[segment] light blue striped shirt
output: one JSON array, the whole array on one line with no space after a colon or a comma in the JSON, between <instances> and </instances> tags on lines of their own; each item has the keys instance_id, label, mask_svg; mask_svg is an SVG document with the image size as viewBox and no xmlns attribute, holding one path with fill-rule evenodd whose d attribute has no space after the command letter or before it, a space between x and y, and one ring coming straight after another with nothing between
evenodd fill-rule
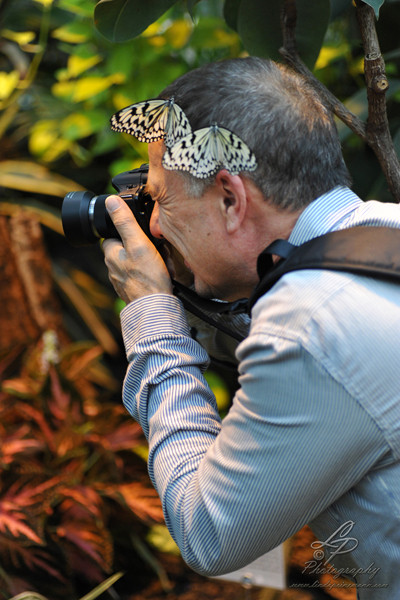
<instances>
[{"instance_id":1,"label":"light blue striped shirt","mask_svg":"<svg viewBox=\"0 0 400 600\"><path fill-rule=\"evenodd\" d=\"M162 499L166 522L188 565L203 574L221 574L242 567L288 538L305 524L311 525L321 545L315 549L317 557L325 556L318 569L328 569L323 560L328 559L346 576L356 575L359 598L377 600L400 597L400 285L337 272L308 270L287 274L253 307L250 334L238 347L240 384L231 409L221 425L213 394L202 375L209 359L204 349L191 338L184 312L176 297L161 295L146 296L128 305L120 316L129 365L122 394L126 407L142 427L149 441L149 474ZM288 241L299 244L329 231L360 225L387 225L400 228L400 206L372 201L364 203L347 188L339 187L315 200L301 214ZM307 564L304 572L317 579L317 565Z\"/></svg>"}]
</instances>

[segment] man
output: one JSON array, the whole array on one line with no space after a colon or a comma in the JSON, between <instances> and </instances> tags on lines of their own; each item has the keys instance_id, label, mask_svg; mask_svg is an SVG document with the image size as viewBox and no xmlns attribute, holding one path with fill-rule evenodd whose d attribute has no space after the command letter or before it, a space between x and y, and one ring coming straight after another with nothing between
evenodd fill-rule
<instances>
[{"instance_id":1,"label":"man","mask_svg":"<svg viewBox=\"0 0 400 600\"><path fill-rule=\"evenodd\" d=\"M136 224L130 212L117 196L110 196L106 205L123 241L107 240L103 246L111 281L127 306L120 316L129 365L123 392L124 404L142 426L149 442L149 473L161 497L166 522L187 563L202 574L219 574L243 567L309 523L320 542L318 558L331 561L343 574L356 579L359 598L400 597L400 396L398 369L400 362L400 285L339 272L304 270L286 275L253 306L249 336L238 346L239 386L228 415L221 424L213 395L202 375L208 360L205 350L192 339L182 306L173 295L169 273L161 257ZM121 123L131 118L136 131L149 130L149 165L148 190L155 202L150 228L154 236L165 238L181 255L193 275L195 290L202 296L229 301L249 296L258 281L257 257L275 239L285 239L296 245L328 232L360 225L400 227L400 208L396 205L361 201L348 187L348 176L332 119L314 91L299 77L270 61L251 58L223 61L188 73L164 90L159 99L117 116ZM153 118L160 105L163 117Z\"/></svg>"}]
</instances>

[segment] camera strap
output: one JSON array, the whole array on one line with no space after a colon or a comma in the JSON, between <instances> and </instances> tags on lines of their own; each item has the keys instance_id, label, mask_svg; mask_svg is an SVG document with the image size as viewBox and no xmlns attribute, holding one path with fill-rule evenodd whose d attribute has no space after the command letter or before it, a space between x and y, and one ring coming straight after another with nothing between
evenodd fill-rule
<instances>
[{"instance_id":1,"label":"camera strap","mask_svg":"<svg viewBox=\"0 0 400 600\"><path fill-rule=\"evenodd\" d=\"M249 312L260 297L270 290L275 283L286 273L303 269L318 269L340 271L392 281L400 282L400 229L387 227L363 226L359 226L351 228L332 232L313 239L299 246L295 246L284 240L277 240L267 247L259 257L257 267L260 280L248 302L248 308ZM272 259L272 255L281 256L280 260L274 265Z\"/></svg>"},{"instance_id":2,"label":"camera strap","mask_svg":"<svg viewBox=\"0 0 400 600\"><path fill-rule=\"evenodd\" d=\"M215 318L215 315L234 315L246 313L248 300L246 298L231 302L225 302L217 300L211 300L203 298L196 293L193 289L189 288L174 280L172 280L175 295L180 299L185 309L217 329L239 341L244 339L242 335L219 320Z\"/></svg>"}]
</instances>

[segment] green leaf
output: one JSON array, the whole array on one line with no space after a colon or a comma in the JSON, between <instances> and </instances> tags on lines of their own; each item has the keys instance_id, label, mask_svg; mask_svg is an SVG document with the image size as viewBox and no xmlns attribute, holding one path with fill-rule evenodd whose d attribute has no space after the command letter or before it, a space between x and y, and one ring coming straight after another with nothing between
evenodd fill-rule
<instances>
[{"instance_id":1,"label":"green leaf","mask_svg":"<svg viewBox=\"0 0 400 600\"><path fill-rule=\"evenodd\" d=\"M201 0L186 0L186 4L187 10L191 17L193 18L194 16L194 11L196 4Z\"/></svg>"},{"instance_id":2,"label":"green leaf","mask_svg":"<svg viewBox=\"0 0 400 600\"><path fill-rule=\"evenodd\" d=\"M52 31L52 37L59 40L74 44L81 44L91 38L92 32L92 25L88 21L82 20L76 20L65 24Z\"/></svg>"},{"instance_id":3,"label":"green leaf","mask_svg":"<svg viewBox=\"0 0 400 600\"><path fill-rule=\"evenodd\" d=\"M140 0L100 0L96 6L94 12L94 19L95 25L99 32L109 40L115 42L121 42L129 40L139 35L151 24L164 14L169 8L175 4L176 0L152 0L149 4Z\"/></svg>"},{"instance_id":4,"label":"green leaf","mask_svg":"<svg viewBox=\"0 0 400 600\"><path fill-rule=\"evenodd\" d=\"M377 19L379 18L379 14L380 8L384 3L385 0L365 0L363 1L374 9L375 15Z\"/></svg>"},{"instance_id":5,"label":"green leaf","mask_svg":"<svg viewBox=\"0 0 400 600\"><path fill-rule=\"evenodd\" d=\"M158 524L151 527L146 537L147 542L161 552L166 553L173 554L180 557L180 551L177 545L171 536L166 526L162 524Z\"/></svg>"},{"instance_id":6,"label":"green leaf","mask_svg":"<svg viewBox=\"0 0 400 600\"><path fill-rule=\"evenodd\" d=\"M368 115L368 106L367 93L365 88L361 88L363 89L359 90L349 98L345 100L344 104L348 110L358 117L362 120L365 121ZM341 141L342 142L348 138L353 132L340 120L337 124L338 133Z\"/></svg>"},{"instance_id":7,"label":"green leaf","mask_svg":"<svg viewBox=\"0 0 400 600\"><path fill-rule=\"evenodd\" d=\"M226 22L229 27L236 31L238 26L238 18L239 8L242 0L225 0L223 12L224 17Z\"/></svg>"},{"instance_id":8,"label":"green leaf","mask_svg":"<svg viewBox=\"0 0 400 600\"><path fill-rule=\"evenodd\" d=\"M277 60L281 59L279 49L283 44L280 21L281 5L281 0L271 0L268 4L263 0L247 0L240 3L238 14L238 31L247 50L252 54ZM296 37L299 53L303 61L312 69L318 56L330 18L330 0L319 0L315 3L311 3L307 0L297 0L297 14Z\"/></svg>"},{"instance_id":9,"label":"green leaf","mask_svg":"<svg viewBox=\"0 0 400 600\"><path fill-rule=\"evenodd\" d=\"M297 14L296 39L299 53L302 59L309 68L313 68L321 49L330 18L330 4L329 0L319 0L315 3L308 0L297 0Z\"/></svg>"},{"instance_id":10,"label":"green leaf","mask_svg":"<svg viewBox=\"0 0 400 600\"><path fill-rule=\"evenodd\" d=\"M258 56L271 58L275 60L281 60L278 50L282 45L282 38L280 26L280 10L281 8L279 0L272 0L268 3L263 0L248 0L240 3L237 18L237 30L246 49L252 54Z\"/></svg>"},{"instance_id":11,"label":"green leaf","mask_svg":"<svg viewBox=\"0 0 400 600\"><path fill-rule=\"evenodd\" d=\"M80 17L92 17L93 13L93 4L92 0L59 0L58 5L61 8L79 16Z\"/></svg>"},{"instance_id":12,"label":"green leaf","mask_svg":"<svg viewBox=\"0 0 400 600\"><path fill-rule=\"evenodd\" d=\"M210 49L228 49L231 54L237 54L237 49L240 48L240 40L238 34L227 28L221 19L213 17L203 17L195 28L190 41L190 47L200 52L205 48Z\"/></svg>"}]
</instances>

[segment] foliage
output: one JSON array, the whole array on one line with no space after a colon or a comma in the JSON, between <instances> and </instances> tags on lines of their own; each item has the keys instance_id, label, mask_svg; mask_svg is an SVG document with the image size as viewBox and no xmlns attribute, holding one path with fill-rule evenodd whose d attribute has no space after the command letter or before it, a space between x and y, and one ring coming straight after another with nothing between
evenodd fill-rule
<instances>
[{"instance_id":1,"label":"foliage","mask_svg":"<svg viewBox=\"0 0 400 600\"><path fill-rule=\"evenodd\" d=\"M95 6L95 29L93 25L93 0L17 0L0 4L3 40L0 46L0 136L5 138L2 151L4 158L27 156L61 174L98 193L111 190L111 176L147 161L147 148L132 137L111 132L108 123L111 114L130 103L156 96L165 85L184 72L208 61L241 54L244 46L248 52L280 59L279 48L283 45L280 20L282 0L267 3L262 0L214 0L186 1L186 7L175 0L154 0L150 7L139 0L103 0ZM369 111L363 75L363 58L359 32L351 0L323 0L312 2L297 0L296 42L303 61L314 69L315 75L357 116L364 119ZM398 30L399 26L399 0L369 0L380 20L377 25L391 83L387 95L389 120L395 144L400 145L399 99L400 93ZM344 124L339 127L346 159L355 182L355 191L362 196L390 200L379 165L371 152ZM59 208L59 202L46 197L46 203ZM18 18L22 9L26 15L24 26ZM7 188L14 185L8 180Z\"/></svg>"},{"instance_id":2,"label":"foliage","mask_svg":"<svg viewBox=\"0 0 400 600\"><path fill-rule=\"evenodd\" d=\"M218 16L211 14L194 30L193 22L183 10L177 9L166 15L136 39L123 44L113 45L93 28L93 0L17 0L0 7L0 16L3 22L0 62L0 138L7 134L7 141L3 148L3 158L12 158L21 154L29 154L39 163L50 165L58 172L80 181L86 187L94 182L95 192L103 191L112 175L128 168L135 168L148 159L146 148L132 139L126 145L126 137L116 134L109 129L109 118L114 112L132 102L157 95L162 87L187 70L207 59L211 60L222 55L236 55L241 48L238 36L230 32ZM102 175L99 171L98 164L104 159L107 167ZM21 10L26 14L23 24L20 19ZM148 5L143 4L146 12L152 14ZM93 170L88 168L94 161Z\"/></svg>"},{"instance_id":3,"label":"foliage","mask_svg":"<svg viewBox=\"0 0 400 600\"><path fill-rule=\"evenodd\" d=\"M58 590L58 597L74 598L82 587L89 589L117 569L134 571L138 562L136 550L128 546L129 532L135 534L153 524L162 522L162 513L157 493L147 480L145 462L142 457L144 441L140 427L125 412L122 406L108 401L96 385L101 349L93 343L78 343L70 345L58 355L53 332L48 331L40 341L23 356L4 356L0 362L3 381L1 388L0 418L0 477L2 493L0 499L0 588L4 597L29 589L45 593L45 589Z\"/></svg>"},{"instance_id":4,"label":"foliage","mask_svg":"<svg viewBox=\"0 0 400 600\"><path fill-rule=\"evenodd\" d=\"M228 25L239 33L245 47L250 54L278 59L279 55L278 51L282 43L280 21L282 4L281 0L271 0L267 3L263 0L224 0L223 5L223 15ZM138 0L98 0L95 10L95 23L100 32L108 39L115 42L125 41L136 37L170 8L176 4L178 0L154 0L149 8ZM318 55L332 14L336 17L348 8L348 2L341 0L320 0L316 3L305 0L297 0L296 5L298 16L296 35L299 46L299 51L304 61L312 67ZM374 10L377 17L384 0L365 0ZM187 2L189 10L193 3Z\"/></svg>"},{"instance_id":5,"label":"foliage","mask_svg":"<svg viewBox=\"0 0 400 600\"><path fill-rule=\"evenodd\" d=\"M82 341L88 334L98 342L78 342L65 349L58 358L49 360L41 339L36 348L26 348L24 354L1 356L2 393L0 398L1 428L0 482L0 590L5 598L31 588L51 597L76 597L116 570L127 571L122 580L141 581L144 562L156 573L166 590L169 584L162 569L142 540L149 531L149 542L164 548L172 544L163 527L159 501L148 480L145 463L146 448L139 428L112 397L120 390L103 364L111 364L121 380L126 362L107 322L113 319L114 294L106 284L101 251L97 247L76 251L61 237L60 200L69 190L89 188L98 193L105 191L112 175L147 161L146 146L111 132L108 121L111 114L130 102L158 94L160 88L191 67L224 55L235 55L242 49L237 35L229 31L220 17L210 12L196 30L187 14L177 8L137 39L120 45L111 44L93 29L93 0L18 0L0 3L1 42L0 47L0 155L1 214L11 215L22 206L45 226L46 239L53 262L54 278L64 301L65 319L71 338ZM106 361L100 362L101 348L107 352ZM152 535L154 521L159 523L156 536Z\"/></svg>"}]
</instances>

